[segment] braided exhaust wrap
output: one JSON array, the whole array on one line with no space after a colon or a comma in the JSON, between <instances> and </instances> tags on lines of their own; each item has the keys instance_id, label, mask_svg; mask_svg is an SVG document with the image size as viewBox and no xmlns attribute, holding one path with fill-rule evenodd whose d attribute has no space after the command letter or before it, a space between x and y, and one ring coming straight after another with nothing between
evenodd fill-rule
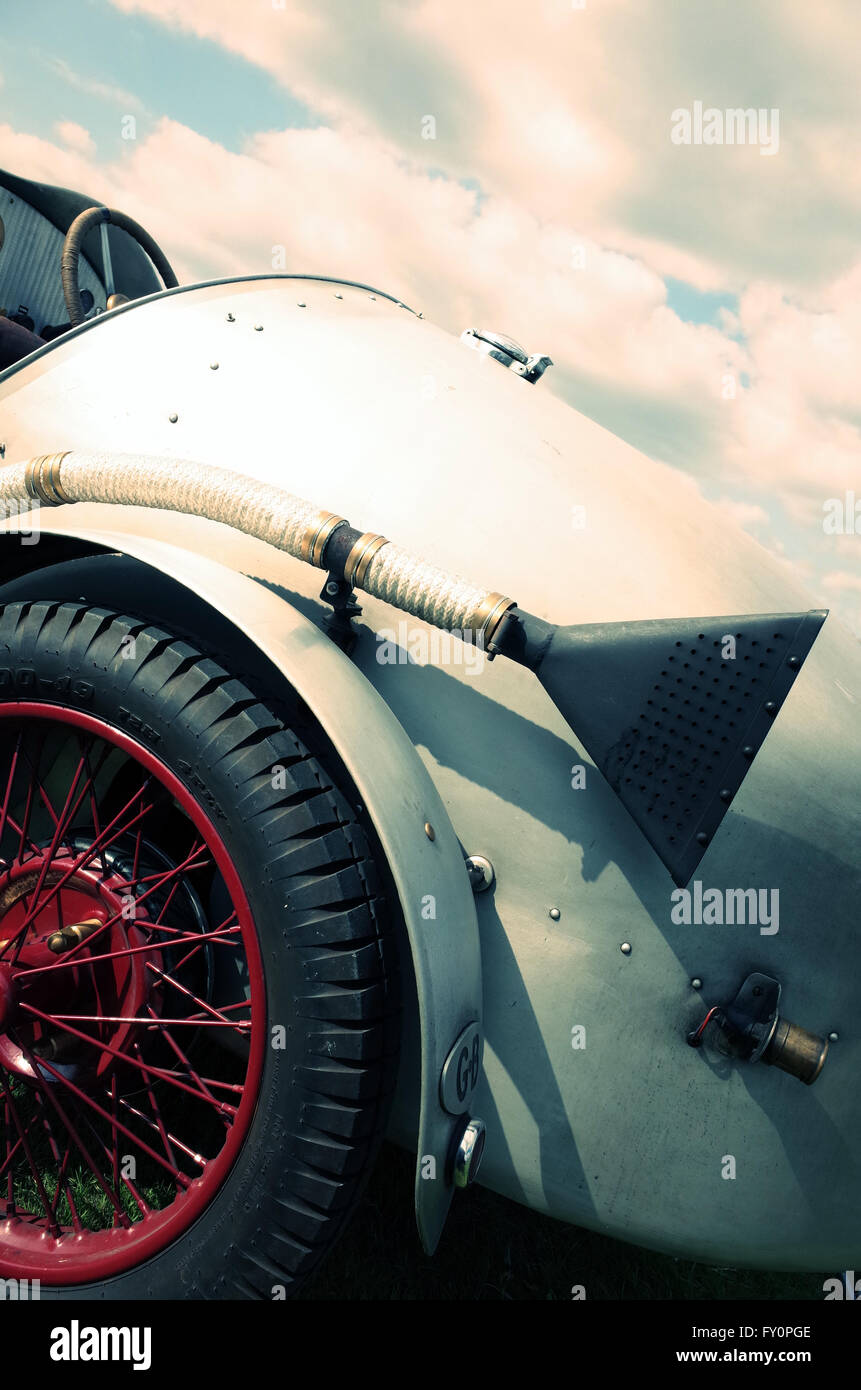
<instances>
[{"instance_id":1,"label":"braided exhaust wrap","mask_svg":"<svg viewBox=\"0 0 861 1390\"><path fill-rule=\"evenodd\" d=\"M423 561L392 543L388 543L376 552L370 563L361 585L364 591L433 625L451 631L467 631L488 637L504 611L513 606L512 601L499 594L475 586L457 576L453 576Z\"/></svg>"},{"instance_id":2,"label":"braided exhaust wrap","mask_svg":"<svg viewBox=\"0 0 861 1390\"><path fill-rule=\"evenodd\" d=\"M0 470L0 502L30 498L47 507L82 502L168 510L220 522L306 562L325 568L328 541L345 527L345 534L357 538L357 564L351 564L346 577L352 585L434 626L490 640L504 613L514 606L512 600L440 570L375 534L354 532L345 519L274 486L226 469L190 460L144 455L111 455L73 451L35 458Z\"/></svg>"}]
</instances>

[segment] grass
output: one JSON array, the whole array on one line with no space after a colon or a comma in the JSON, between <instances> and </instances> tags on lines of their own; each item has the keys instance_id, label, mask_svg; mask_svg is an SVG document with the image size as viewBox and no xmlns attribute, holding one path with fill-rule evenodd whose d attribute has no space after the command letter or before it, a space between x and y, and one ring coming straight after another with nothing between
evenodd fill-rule
<instances>
[{"instance_id":1,"label":"grass","mask_svg":"<svg viewBox=\"0 0 861 1390\"><path fill-rule=\"evenodd\" d=\"M822 1299L823 1274L792 1274L715 1268L654 1253L551 1220L479 1187L456 1195L439 1250L429 1259L419 1245L413 1210L414 1158L388 1144L383 1149L361 1205L334 1252L300 1294L302 1300L571 1300L572 1285L584 1285L587 1300Z\"/></svg>"},{"instance_id":2,"label":"grass","mask_svg":"<svg viewBox=\"0 0 861 1390\"><path fill-rule=\"evenodd\" d=\"M388 1144L383 1149L361 1205L329 1259L298 1296L308 1300L571 1300L573 1284L584 1286L587 1300L822 1299L822 1274L787 1274L715 1268L658 1254L552 1220L477 1186L455 1197L440 1247L431 1259L420 1247L413 1212L414 1159ZM69 1178L79 1216L88 1229L111 1228L112 1206L88 1170L76 1166ZM172 1186L152 1175L138 1190L156 1210L172 1199ZM16 1186L16 1197L22 1210L41 1209L33 1180L24 1176ZM124 1208L134 1222L140 1218L126 1191L121 1190ZM61 1222L70 1221L67 1202L62 1197L57 1209ZM51 1174L50 1188L52 1195L57 1174Z\"/></svg>"}]
</instances>

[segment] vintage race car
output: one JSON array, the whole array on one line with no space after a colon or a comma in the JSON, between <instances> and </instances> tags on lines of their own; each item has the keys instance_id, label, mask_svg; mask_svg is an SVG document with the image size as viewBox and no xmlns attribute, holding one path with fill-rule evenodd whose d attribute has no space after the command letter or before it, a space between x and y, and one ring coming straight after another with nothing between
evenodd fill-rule
<instances>
[{"instance_id":1,"label":"vintage race car","mask_svg":"<svg viewBox=\"0 0 861 1390\"><path fill-rule=\"evenodd\" d=\"M861 880L861 646L835 616L814 608L788 568L739 530L680 472L651 460L554 397L540 380L551 359L483 329L452 337L382 290L317 276L265 274L179 287L162 250L136 222L83 196L0 173L0 303L31 338L0 376L0 1114L0 1278L40 1281L42 1297L278 1298L297 1289L340 1235L386 1134L416 1152L415 1208L422 1244L434 1251L456 1189L479 1181L538 1211L656 1249L723 1264L834 1272L857 1263L861 1249L858 999Z\"/></svg>"}]
</instances>

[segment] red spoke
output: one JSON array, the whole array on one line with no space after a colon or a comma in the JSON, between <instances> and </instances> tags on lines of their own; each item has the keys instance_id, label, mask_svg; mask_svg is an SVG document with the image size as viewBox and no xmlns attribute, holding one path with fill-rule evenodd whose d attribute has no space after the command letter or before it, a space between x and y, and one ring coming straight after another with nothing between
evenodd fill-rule
<instances>
[{"instance_id":1,"label":"red spoke","mask_svg":"<svg viewBox=\"0 0 861 1390\"><path fill-rule=\"evenodd\" d=\"M206 861L196 864L191 863L195 854L199 852L197 846L187 860L168 871L164 872L157 882L134 900L136 910L169 879L202 866ZM85 947L89 950L95 941L118 922L124 920L122 910L110 917L92 934L69 949L64 955L66 963ZM131 879L126 885L127 891L138 885ZM176 928L161 927L164 931L177 932ZM146 924L152 928L158 924Z\"/></svg>"},{"instance_id":2,"label":"red spoke","mask_svg":"<svg viewBox=\"0 0 861 1390\"><path fill-rule=\"evenodd\" d=\"M100 851L106 848L129 829L152 808L152 803L106 841L105 838L128 807L141 793L137 793L87 850L71 863L61 878L47 893L37 907L35 912L29 911L16 936L25 935L34 917L46 907L75 875L88 866ZM8 941L0 950L0 959L9 945ZM148 778L145 787L153 779Z\"/></svg>"},{"instance_id":3,"label":"red spoke","mask_svg":"<svg viewBox=\"0 0 861 1390\"><path fill-rule=\"evenodd\" d=\"M174 1135L166 1132L169 1140L172 1144L203 1170L207 1165L207 1160L201 1155L193 1150ZM135 1107L125 1098L119 1098L121 1106L152 1129L157 1129L156 1123Z\"/></svg>"},{"instance_id":4,"label":"red spoke","mask_svg":"<svg viewBox=\"0 0 861 1390\"><path fill-rule=\"evenodd\" d=\"M172 985L176 990L199 1006L213 1018L229 1026L235 1026L232 1021L225 1018L223 1014L200 998L190 990L181 984L170 975L160 969L148 960L145 967L155 974L162 980ZM179 968L185 962L181 962Z\"/></svg>"},{"instance_id":5,"label":"red spoke","mask_svg":"<svg viewBox=\"0 0 861 1390\"><path fill-rule=\"evenodd\" d=\"M169 1033L165 1033L164 1037L175 1053L187 1068L187 1072L202 1090L215 1102L215 1099L192 1065L189 1059ZM148 1011L151 1017L156 1018L153 1008L148 1005Z\"/></svg>"},{"instance_id":6,"label":"red spoke","mask_svg":"<svg viewBox=\"0 0 861 1390\"><path fill-rule=\"evenodd\" d=\"M111 1076L111 1127L113 1148L112 1159L112 1175L115 1193L119 1199L119 1174L120 1176L118 1133L116 1126L117 1096L116 1075Z\"/></svg>"},{"instance_id":7,"label":"red spoke","mask_svg":"<svg viewBox=\"0 0 861 1390\"><path fill-rule=\"evenodd\" d=\"M224 1014L246 1008L251 1006L251 999L245 999L229 1005L222 1005L220 1012ZM197 1014L188 1016L190 1020L203 1021Z\"/></svg>"},{"instance_id":8,"label":"red spoke","mask_svg":"<svg viewBox=\"0 0 861 1390\"><path fill-rule=\"evenodd\" d=\"M89 790L90 811L93 823L93 827L97 838L101 834L97 799L95 793L95 778L101 771L111 752L110 744L104 744L98 765L94 772L90 764L90 754L92 747L92 739L84 740L82 736L78 741L85 758L88 776L87 783Z\"/></svg>"},{"instance_id":9,"label":"red spoke","mask_svg":"<svg viewBox=\"0 0 861 1390\"><path fill-rule=\"evenodd\" d=\"M51 814L55 821L55 832L48 851L43 860L38 879L31 893L26 894L27 901L38 904L48 871L62 840L65 821L77 782L84 767L83 757L79 762L67 796L61 817L57 818L49 804ZM13 964L17 960L26 937L26 925L34 919L29 906L25 913L25 926L18 935L13 956ZM43 795L41 780L38 787Z\"/></svg>"},{"instance_id":10,"label":"red spoke","mask_svg":"<svg viewBox=\"0 0 861 1390\"><path fill-rule=\"evenodd\" d=\"M135 881L138 880L140 860L140 856L142 841L142 826L139 826L136 835L135 848L133 860L132 876Z\"/></svg>"},{"instance_id":11,"label":"red spoke","mask_svg":"<svg viewBox=\"0 0 861 1390\"><path fill-rule=\"evenodd\" d=\"M58 1023L62 1030L97 1048L104 1053L157 1078L166 1079L170 1075L160 1068L153 1067L114 1048L71 1026L68 1022L59 1020L56 1016L48 1015L22 1001L20 1008L48 1023ZM235 1113L232 1107L223 1102L213 1102L212 1098L171 1078L169 1083L200 1100L213 1104L220 1113ZM55 1071L45 1059L41 1059L41 1064L53 1072ZM71 1084L58 1073L60 1078ZM77 1095L76 1088L72 1087Z\"/></svg>"},{"instance_id":12,"label":"red spoke","mask_svg":"<svg viewBox=\"0 0 861 1390\"><path fill-rule=\"evenodd\" d=\"M139 1015L62 1014L56 1013L50 1016L53 1022L85 1022L103 1024L130 1024L141 1023L147 1027L156 1026L173 1026L186 1025L198 1028L207 1026L221 1028L227 1027L236 1030L244 1030L251 1026L250 1021L232 1022L228 1020L191 1018L164 1018L155 1014L151 1022L144 1019Z\"/></svg>"},{"instance_id":13,"label":"red spoke","mask_svg":"<svg viewBox=\"0 0 861 1390\"><path fill-rule=\"evenodd\" d=\"M9 1165L13 1156L19 1146L20 1141L16 1141L14 1148L11 1146L10 1113L8 1102L4 1095L4 1130L6 1146L6 1158L4 1166ZM7 1191L6 1200L7 1216L11 1216L14 1212L14 1182L12 1169L10 1165L7 1177Z\"/></svg>"},{"instance_id":14,"label":"red spoke","mask_svg":"<svg viewBox=\"0 0 861 1390\"><path fill-rule=\"evenodd\" d=\"M80 1101L91 1108L104 1120L111 1124L111 1116L105 1109L72 1082L70 1078L61 1073L45 1059L38 1059L38 1065L48 1071ZM173 1168L163 1158L120 1122L116 1121L117 1129L125 1135L162 1167L168 1171L177 1183L184 1187L188 1185L188 1179L179 1169ZM115 1202L114 1196L103 1182L94 1165L90 1164L97 1179L111 1200ZM138 1062L133 1062L131 1058L125 1057L129 1064L138 1066L143 1070L153 1070ZM59 1102L50 1087L48 1094L55 1106L59 1109ZM69 1121L64 1118L67 1129L75 1138L75 1132Z\"/></svg>"},{"instance_id":15,"label":"red spoke","mask_svg":"<svg viewBox=\"0 0 861 1390\"><path fill-rule=\"evenodd\" d=\"M91 965L105 961L162 949L166 945L164 941L156 940L137 947L124 948L81 960L68 961L67 957L71 955L72 951L65 953L66 958L56 964L45 966L28 967L22 975L24 980L28 981L36 976L83 965ZM204 940L234 944L226 940L241 932L241 927L236 927L200 934L178 936L168 944L174 945L192 941L198 942Z\"/></svg>"},{"instance_id":16,"label":"red spoke","mask_svg":"<svg viewBox=\"0 0 861 1390\"><path fill-rule=\"evenodd\" d=\"M147 1077L145 1081L145 1088L155 1120L155 1127L161 1138L168 1158L171 1163L176 1164L176 1158L171 1146L152 1087L151 1080ZM135 1042L134 1049L136 1057L140 1060L140 1046Z\"/></svg>"},{"instance_id":17,"label":"red spoke","mask_svg":"<svg viewBox=\"0 0 861 1390\"><path fill-rule=\"evenodd\" d=\"M20 1137L11 1145L11 1138L8 1100L4 1097L4 1106L6 1113L5 1123L6 1143L6 1158L0 1166L0 1177L8 1170L9 1179L10 1183L12 1170L9 1166L17 1151L23 1147L23 1141ZM25 1128L26 1135L35 1123L35 1116L27 1124Z\"/></svg>"},{"instance_id":18,"label":"red spoke","mask_svg":"<svg viewBox=\"0 0 861 1390\"><path fill-rule=\"evenodd\" d=\"M38 772L26 750L23 750L23 756L30 769L31 775L31 782L35 779L38 785L39 795L54 823L55 827L58 823L58 818L44 788L43 780L38 776ZM42 749L40 748L39 756L41 756Z\"/></svg>"},{"instance_id":19,"label":"red spoke","mask_svg":"<svg viewBox=\"0 0 861 1390\"><path fill-rule=\"evenodd\" d=\"M57 1112L62 1125L79 1150L85 1162L102 1190L117 1209L118 1204L114 1195L106 1184L86 1146L65 1111L53 1087L48 1086L42 1073L42 1069L46 1069L60 1080L76 1095L82 1095L69 1079L59 1072L44 1059L38 1058L26 1049L21 1047L32 1069L38 1086Z\"/></svg>"},{"instance_id":20,"label":"red spoke","mask_svg":"<svg viewBox=\"0 0 861 1390\"><path fill-rule=\"evenodd\" d=\"M30 1146L27 1140L27 1130L23 1129L12 1096L11 1090L8 1085L5 1071L0 1068L0 1080L13 1122L18 1133L48 1221L48 1228L53 1235L59 1235L60 1230L55 1211L49 1200L38 1168L33 1158Z\"/></svg>"},{"instance_id":21,"label":"red spoke","mask_svg":"<svg viewBox=\"0 0 861 1390\"><path fill-rule=\"evenodd\" d=\"M110 745L104 746L95 771L91 770L89 752L93 740L78 739L81 757L67 796L66 804L58 819L44 789L43 781L39 779L39 788L40 794L55 824L57 831L50 853L53 856L65 833L70 828L82 805L85 797L89 796L97 836L99 833L98 816L94 793L95 789L95 778L101 770L110 755ZM85 769L89 774L73 805L69 806L76 784L81 773ZM34 776L38 776L38 771L32 767L29 757L25 754Z\"/></svg>"},{"instance_id":22,"label":"red spoke","mask_svg":"<svg viewBox=\"0 0 861 1390\"><path fill-rule=\"evenodd\" d=\"M7 821L8 809L18 760L20 753L23 735L23 730L19 730L17 744L11 760L10 769L3 801L2 811L0 811L0 842L5 831Z\"/></svg>"},{"instance_id":23,"label":"red spoke","mask_svg":"<svg viewBox=\"0 0 861 1390\"><path fill-rule=\"evenodd\" d=\"M242 1095L244 1090L244 1086L234 1083L230 1083L209 1077L201 1077L200 1080L202 1085L229 1091L234 1094ZM182 1072L166 1070L164 1074L171 1077L180 1077L186 1074Z\"/></svg>"},{"instance_id":24,"label":"red spoke","mask_svg":"<svg viewBox=\"0 0 861 1390\"><path fill-rule=\"evenodd\" d=\"M38 852L38 847L29 836L29 826L32 810L33 790L31 782L28 788L24 817L20 828L10 816L10 824L19 834L19 840L18 859L20 860L23 856L25 840L29 841L31 848Z\"/></svg>"},{"instance_id":25,"label":"red spoke","mask_svg":"<svg viewBox=\"0 0 861 1390\"><path fill-rule=\"evenodd\" d=\"M66 1147L65 1154L61 1162L58 1146L55 1141L47 1112L40 1092L36 1090L35 1095L52 1155L58 1166L58 1178L53 1199L53 1205L55 1209L62 1189L64 1191L70 1210L74 1228L78 1231L82 1230L83 1226L79 1219L71 1188L68 1181L64 1181L71 1148Z\"/></svg>"},{"instance_id":26,"label":"red spoke","mask_svg":"<svg viewBox=\"0 0 861 1390\"><path fill-rule=\"evenodd\" d=\"M111 1123L113 1148L112 1152L107 1151L107 1147L101 1139L98 1139L111 1163L114 1186L118 1199L120 1192L120 1179L124 1183L139 1211L142 1218L150 1211L150 1207L141 1196L130 1179L120 1172L119 1150L117 1122L117 1107L121 1100L117 1095L117 1080L115 1074L111 1079ZM95 1135L94 1128L88 1119L89 1126Z\"/></svg>"},{"instance_id":27,"label":"red spoke","mask_svg":"<svg viewBox=\"0 0 861 1390\"><path fill-rule=\"evenodd\" d=\"M33 783L32 778L28 784L25 812L20 831L19 851L18 858L23 857L24 842L26 838L30 844L38 853L38 847L29 835L29 828L33 806ZM43 730L37 737L37 761L41 760L46 735ZM24 755L29 763L29 756L25 753Z\"/></svg>"},{"instance_id":28,"label":"red spoke","mask_svg":"<svg viewBox=\"0 0 861 1390\"><path fill-rule=\"evenodd\" d=\"M196 937L197 944L179 960L173 968L174 973L178 973L188 961L194 958L202 948L207 938L208 934ZM237 913L233 912L213 930L217 933L222 933L228 924L232 923ZM174 945L179 944L177 938L173 941L162 943L166 945ZM147 963L148 968L155 969L149 961ZM159 924L152 924L153 928Z\"/></svg>"},{"instance_id":29,"label":"red spoke","mask_svg":"<svg viewBox=\"0 0 861 1390\"><path fill-rule=\"evenodd\" d=\"M153 925L156 926L161 926L164 915L169 910L175 896L181 885L181 881L178 877L174 882L167 897L158 914Z\"/></svg>"},{"instance_id":30,"label":"red spoke","mask_svg":"<svg viewBox=\"0 0 861 1390\"><path fill-rule=\"evenodd\" d=\"M151 1210L145 1199L141 1197L131 1180L119 1174L121 1179L143 1217ZM133 1225L132 1220L125 1211L119 1199L119 1188L116 1184L116 1204L114 1214L114 1228L120 1227L127 1229ZM113 1155L104 1140L98 1133L89 1117L85 1113L82 1117L88 1129L109 1162L113 1163Z\"/></svg>"}]
</instances>

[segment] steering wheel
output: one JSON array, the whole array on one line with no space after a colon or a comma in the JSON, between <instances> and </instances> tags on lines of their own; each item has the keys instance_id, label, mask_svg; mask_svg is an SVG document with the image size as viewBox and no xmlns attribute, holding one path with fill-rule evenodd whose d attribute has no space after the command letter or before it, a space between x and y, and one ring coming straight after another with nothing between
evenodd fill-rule
<instances>
[{"instance_id":1,"label":"steering wheel","mask_svg":"<svg viewBox=\"0 0 861 1390\"><path fill-rule=\"evenodd\" d=\"M102 254L109 309L119 303L127 302L127 297L115 292L107 230L107 223L116 226L131 235L148 255L166 288L176 288L179 282L160 247L143 227L123 212L103 206L93 206L80 213L71 224L66 235L61 255L61 274L64 297L71 326L76 328L85 318L79 284L79 264L82 244L85 236L93 226L100 225L102 229Z\"/></svg>"}]
</instances>

